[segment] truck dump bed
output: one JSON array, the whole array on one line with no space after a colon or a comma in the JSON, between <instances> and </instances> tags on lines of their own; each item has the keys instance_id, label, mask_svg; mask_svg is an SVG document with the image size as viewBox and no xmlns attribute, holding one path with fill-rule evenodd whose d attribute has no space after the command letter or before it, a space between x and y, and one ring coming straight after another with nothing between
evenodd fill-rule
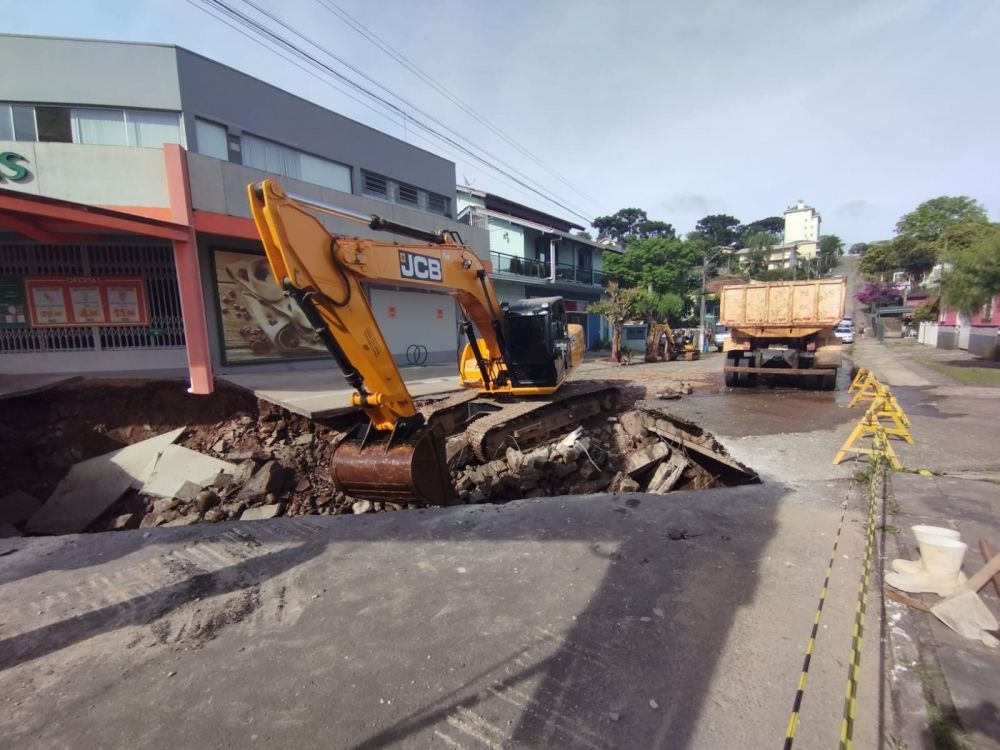
<instances>
[{"instance_id":1,"label":"truck dump bed","mask_svg":"<svg viewBox=\"0 0 1000 750\"><path fill-rule=\"evenodd\" d=\"M842 277L814 280L762 283L724 286L722 290L719 322L733 329L759 329L769 328L814 330L836 326L844 316L846 289L846 279Z\"/></svg>"}]
</instances>

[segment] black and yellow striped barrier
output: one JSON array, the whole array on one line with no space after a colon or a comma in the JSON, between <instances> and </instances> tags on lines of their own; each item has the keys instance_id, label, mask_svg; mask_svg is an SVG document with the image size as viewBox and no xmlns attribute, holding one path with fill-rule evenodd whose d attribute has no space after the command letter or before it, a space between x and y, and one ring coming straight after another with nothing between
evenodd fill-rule
<instances>
[{"instance_id":1,"label":"black and yellow striped barrier","mask_svg":"<svg viewBox=\"0 0 1000 750\"><path fill-rule=\"evenodd\" d=\"M889 387L881 383L873 372L865 368L860 368L850 387L855 393L848 406L853 406L864 400L870 401L868 408L834 458L833 464L839 464L850 454L874 456L876 452L875 442L881 440L884 446L878 450L885 458L889 466L895 470L901 470L902 466L889 441L889 437L896 437L910 444L915 442L909 430L911 423ZM865 446L862 441L871 436L873 440L872 448Z\"/></svg>"},{"instance_id":2,"label":"black and yellow striped barrier","mask_svg":"<svg viewBox=\"0 0 1000 750\"><path fill-rule=\"evenodd\" d=\"M890 440L883 430L873 433L873 443L869 455L873 470L868 485L868 506L865 550L858 588L858 596L852 632L839 740L839 750L851 750L857 711L865 616L867 612L870 579L874 560L880 489L884 489L887 481L887 468L892 465ZM850 501L849 491L834 540L809 638L783 746L784 750L790 750L793 746L822 614Z\"/></svg>"}]
</instances>

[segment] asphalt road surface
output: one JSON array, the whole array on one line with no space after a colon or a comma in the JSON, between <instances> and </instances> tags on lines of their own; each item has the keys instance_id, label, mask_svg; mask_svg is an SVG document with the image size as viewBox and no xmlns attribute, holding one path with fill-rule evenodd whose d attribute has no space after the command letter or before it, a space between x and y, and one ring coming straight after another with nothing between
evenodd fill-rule
<instances>
[{"instance_id":1,"label":"asphalt road surface","mask_svg":"<svg viewBox=\"0 0 1000 750\"><path fill-rule=\"evenodd\" d=\"M5 605L0 621L0 732L9 746L23 748L528 748L776 748L782 744L834 539L843 528L800 714L796 747L830 747L839 740L865 533L866 500L849 479L854 469L829 463L857 416L842 394L769 389L736 392L717 387L667 404L667 408L700 422L765 480L759 485L691 493L545 498L510 503L359 516L284 519L53 538L0 540L0 591ZM876 747L879 721L877 601L872 600L863 648L855 747ZM707 373L721 358L698 363L670 363L665 380L690 364Z\"/></svg>"}]
</instances>

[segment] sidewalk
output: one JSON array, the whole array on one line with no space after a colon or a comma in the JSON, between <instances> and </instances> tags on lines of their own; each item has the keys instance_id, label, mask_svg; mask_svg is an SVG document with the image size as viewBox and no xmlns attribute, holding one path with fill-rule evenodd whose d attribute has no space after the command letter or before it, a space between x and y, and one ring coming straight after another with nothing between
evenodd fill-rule
<instances>
[{"instance_id":1,"label":"sidewalk","mask_svg":"<svg viewBox=\"0 0 1000 750\"><path fill-rule=\"evenodd\" d=\"M910 527L922 523L956 528L969 546L963 569L970 575L984 563L977 542L985 539L994 554L1000 550L1000 458L994 437L1000 420L1000 387L962 385L913 358L954 360L956 354L905 343L882 344L870 339L856 342L854 354L857 364L873 369L880 380L889 384L910 418L915 445L893 444L906 468L927 468L941 475L930 477L909 473L893 474L886 524L887 530L898 529L898 533L888 534L885 567L893 557L917 558L917 551ZM952 725L959 724L970 748L1000 749L1000 652L956 634L932 616L886 600L887 635L891 652L885 678L890 680L902 739L908 748L964 746L942 744L942 737L960 737ZM991 584L980 590L980 596L994 614L1000 613L1000 600ZM922 701L927 703L926 725L922 730L913 724L923 712ZM936 597L924 596L929 603Z\"/></svg>"},{"instance_id":2,"label":"sidewalk","mask_svg":"<svg viewBox=\"0 0 1000 750\"><path fill-rule=\"evenodd\" d=\"M340 371L331 363L330 369L288 372L254 373L220 375L218 379L252 392L257 398L276 404L292 412L310 418L327 417L350 410L350 400L355 391L345 381ZM418 397L440 394L459 390L457 364L399 368L411 395Z\"/></svg>"}]
</instances>

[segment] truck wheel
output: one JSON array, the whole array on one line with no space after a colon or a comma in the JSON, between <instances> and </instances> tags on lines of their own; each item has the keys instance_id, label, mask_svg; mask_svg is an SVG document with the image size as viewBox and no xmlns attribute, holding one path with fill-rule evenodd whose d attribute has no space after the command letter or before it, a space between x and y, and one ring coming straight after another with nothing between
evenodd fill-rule
<instances>
[{"instance_id":1,"label":"truck wheel","mask_svg":"<svg viewBox=\"0 0 1000 750\"><path fill-rule=\"evenodd\" d=\"M836 374L829 375L824 375L819 378L819 390L826 391L833 391L836 387Z\"/></svg>"},{"instance_id":2,"label":"truck wheel","mask_svg":"<svg viewBox=\"0 0 1000 750\"><path fill-rule=\"evenodd\" d=\"M724 379L726 387L739 387L739 373L735 372L727 371L724 374ZM733 356L727 355L725 362L727 366L738 366L739 359Z\"/></svg>"},{"instance_id":3,"label":"truck wheel","mask_svg":"<svg viewBox=\"0 0 1000 750\"><path fill-rule=\"evenodd\" d=\"M755 387L757 380L757 373L753 372L742 372L738 374L739 384L743 387ZM739 366L748 369L753 365L753 360L746 360Z\"/></svg>"}]
</instances>

